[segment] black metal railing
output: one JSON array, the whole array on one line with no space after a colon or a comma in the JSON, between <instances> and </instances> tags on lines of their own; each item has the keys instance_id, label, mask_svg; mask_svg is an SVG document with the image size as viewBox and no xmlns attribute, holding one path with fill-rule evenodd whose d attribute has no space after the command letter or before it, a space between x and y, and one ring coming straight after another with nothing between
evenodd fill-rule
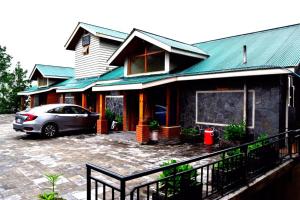
<instances>
[{"instance_id":1,"label":"black metal railing","mask_svg":"<svg viewBox=\"0 0 300 200\"><path fill-rule=\"evenodd\" d=\"M126 176L124 176L101 167L90 164L86 164L87 170L87 200L96 199L119 199L123 200L128 199L148 199L158 200L165 199L197 199L216 198L221 196L248 183L248 182L281 164L286 161L299 156L300 149L300 130L294 130L285 132L257 141L255 141L238 146L218 151L205 155L192 158L188 160ZM194 166L186 171L178 172L177 168L187 164ZM159 174L169 169L169 176L159 177ZM144 180L145 176L148 180Z\"/></svg>"}]
</instances>

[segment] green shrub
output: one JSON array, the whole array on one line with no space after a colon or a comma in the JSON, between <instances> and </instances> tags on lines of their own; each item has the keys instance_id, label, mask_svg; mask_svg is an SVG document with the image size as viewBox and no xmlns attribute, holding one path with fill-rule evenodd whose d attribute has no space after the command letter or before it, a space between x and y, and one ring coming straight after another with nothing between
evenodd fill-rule
<instances>
[{"instance_id":1,"label":"green shrub","mask_svg":"<svg viewBox=\"0 0 300 200\"><path fill-rule=\"evenodd\" d=\"M221 157L221 161L220 161L214 165L214 168L218 169L222 169L225 168L226 161L228 164L230 160L229 161L229 157L237 157L241 155L242 153L240 148L237 148L222 154Z\"/></svg>"},{"instance_id":2,"label":"green shrub","mask_svg":"<svg viewBox=\"0 0 300 200\"><path fill-rule=\"evenodd\" d=\"M265 133L261 133L259 137L257 139L255 143L248 145L248 152L252 151L261 147L267 144L268 144L268 139L267 141L268 135Z\"/></svg>"},{"instance_id":3,"label":"green shrub","mask_svg":"<svg viewBox=\"0 0 300 200\"><path fill-rule=\"evenodd\" d=\"M123 117L120 115L116 115L115 120L117 123L118 128L121 129L123 125Z\"/></svg>"},{"instance_id":4,"label":"green shrub","mask_svg":"<svg viewBox=\"0 0 300 200\"><path fill-rule=\"evenodd\" d=\"M108 122L108 127L110 128L112 123L115 118L115 114L109 109L106 109L105 117Z\"/></svg>"},{"instance_id":5,"label":"green shrub","mask_svg":"<svg viewBox=\"0 0 300 200\"><path fill-rule=\"evenodd\" d=\"M197 176L197 173L195 169L194 171L192 166L188 164L183 164L185 165L180 165L174 168L169 169L165 170L159 175L160 185L160 190L163 190L164 188L168 188L168 193L171 194L175 194L175 193L180 191L182 187L186 187L185 183L186 185L188 182L188 186L193 186L197 184L196 178ZM168 166L176 163L178 161L174 160L170 160L168 161L163 163L162 166ZM186 172L184 171L189 171L191 172L181 174L176 176L175 175L175 180L174 182L174 177L171 177L170 179L164 179L180 172Z\"/></svg>"},{"instance_id":6,"label":"green shrub","mask_svg":"<svg viewBox=\"0 0 300 200\"><path fill-rule=\"evenodd\" d=\"M149 126L150 130L158 130L160 126L158 121L156 120L152 120L149 122Z\"/></svg>"},{"instance_id":7,"label":"green shrub","mask_svg":"<svg viewBox=\"0 0 300 200\"><path fill-rule=\"evenodd\" d=\"M245 122L240 122L242 123L233 123L229 125L224 128L224 139L230 141L240 141L244 139L246 135L246 126Z\"/></svg>"},{"instance_id":8,"label":"green shrub","mask_svg":"<svg viewBox=\"0 0 300 200\"><path fill-rule=\"evenodd\" d=\"M195 135L199 135L199 131L195 128L182 128L181 133L184 135L191 135L191 136Z\"/></svg>"}]
</instances>

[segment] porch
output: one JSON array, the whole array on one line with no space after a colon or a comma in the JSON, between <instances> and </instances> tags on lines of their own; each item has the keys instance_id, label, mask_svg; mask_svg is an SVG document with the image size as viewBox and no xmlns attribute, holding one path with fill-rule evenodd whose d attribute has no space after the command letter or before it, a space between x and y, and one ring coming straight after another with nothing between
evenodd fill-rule
<instances>
[{"instance_id":1,"label":"porch","mask_svg":"<svg viewBox=\"0 0 300 200\"><path fill-rule=\"evenodd\" d=\"M151 132L149 124L150 120L157 120L160 125L159 139L166 139L179 138L181 129L179 116L180 108L180 103L179 96L180 94L178 85L169 85L160 86L153 88L138 90L115 91L114 93L108 92L97 92L96 111L100 113L100 118L97 123L97 132L101 134L107 134L109 131L109 125L105 115L107 107L106 104L106 96L112 97L115 95L123 98L123 108L122 112L123 126L123 131L136 131L136 141L142 144L149 142L150 134ZM84 100L82 106L85 107Z\"/></svg>"}]
</instances>

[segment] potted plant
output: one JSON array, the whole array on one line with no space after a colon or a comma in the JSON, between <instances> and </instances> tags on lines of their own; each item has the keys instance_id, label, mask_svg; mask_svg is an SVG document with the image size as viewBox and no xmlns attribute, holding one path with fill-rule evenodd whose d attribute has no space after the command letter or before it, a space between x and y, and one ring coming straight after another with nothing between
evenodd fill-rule
<instances>
[{"instance_id":1,"label":"potted plant","mask_svg":"<svg viewBox=\"0 0 300 200\"><path fill-rule=\"evenodd\" d=\"M198 143L203 141L203 135L201 135L198 129L194 128L182 128L181 131L181 137L180 137L183 142L192 143Z\"/></svg>"},{"instance_id":2,"label":"potted plant","mask_svg":"<svg viewBox=\"0 0 300 200\"><path fill-rule=\"evenodd\" d=\"M152 200L171 199L202 199L202 183L196 181L197 171L193 169L192 165L186 164L169 169L165 170L160 174L158 178L159 182L159 191L155 191L152 195ZM170 161L163 163L162 167L163 166L167 166L176 163L176 160L170 160Z\"/></svg>"},{"instance_id":3,"label":"potted plant","mask_svg":"<svg viewBox=\"0 0 300 200\"><path fill-rule=\"evenodd\" d=\"M115 113L113 113L110 109L106 109L105 113L105 117L107 121L108 125L108 128L111 129L112 123L114 121L115 117Z\"/></svg>"},{"instance_id":4,"label":"potted plant","mask_svg":"<svg viewBox=\"0 0 300 200\"><path fill-rule=\"evenodd\" d=\"M234 123L230 124L224 128L223 133L223 139L220 146L225 147L239 145L244 142L245 142L246 136L246 126L245 122L241 122L239 123Z\"/></svg>"},{"instance_id":5,"label":"potted plant","mask_svg":"<svg viewBox=\"0 0 300 200\"><path fill-rule=\"evenodd\" d=\"M149 127L151 131L151 140L155 142L159 141L158 140L158 135L160 126L158 121L156 120L151 120L149 123Z\"/></svg>"},{"instance_id":6,"label":"potted plant","mask_svg":"<svg viewBox=\"0 0 300 200\"><path fill-rule=\"evenodd\" d=\"M123 126L123 119L121 115L116 115L115 121L117 122L116 129L114 130L120 131L118 130L122 130Z\"/></svg>"}]
</instances>

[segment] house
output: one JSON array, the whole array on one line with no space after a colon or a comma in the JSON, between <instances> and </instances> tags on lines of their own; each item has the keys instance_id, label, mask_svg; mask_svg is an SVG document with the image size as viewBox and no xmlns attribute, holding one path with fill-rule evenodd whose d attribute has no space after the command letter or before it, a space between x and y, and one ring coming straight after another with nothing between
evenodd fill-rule
<instances>
[{"instance_id":1,"label":"house","mask_svg":"<svg viewBox=\"0 0 300 200\"><path fill-rule=\"evenodd\" d=\"M219 129L233 122L245 121L250 134L257 135L263 132L273 134L296 127L300 119L300 99L298 70L300 62L300 24L292 25L192 44L188 44L138 29L134 29L128 34L83 23L79 23L72 34L66 45L66 50L75 50L75 75L64 81L48 86L46 90L39 88L31 88L19 94L33 96L47 92L52 91L61 96L61 102L72 96L73 102L99 112L101 116L97 124L98 133L107 133L108 129L105 117L105 111L108 98L122 98L123 130L136 131L137 141L143 144L149 140L149 120L153 118L159 119L162 126L161 136L168 138L179 137L181 127L213 127Z\"/></svg>"}]
</instances>

